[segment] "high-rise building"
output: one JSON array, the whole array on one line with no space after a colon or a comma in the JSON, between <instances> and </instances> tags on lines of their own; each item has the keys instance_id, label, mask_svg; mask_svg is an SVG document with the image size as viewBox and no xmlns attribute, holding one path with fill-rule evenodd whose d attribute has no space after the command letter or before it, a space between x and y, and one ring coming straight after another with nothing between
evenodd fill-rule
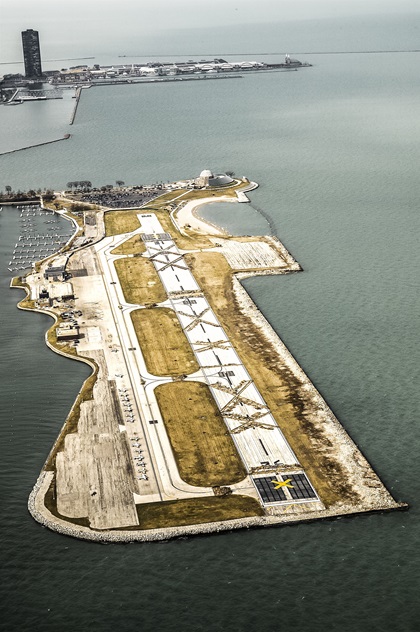
<instances>
[{"instance_id":1,"label":"high-rise building","mask_svg":"<svg viewBox=\"0 0 420 632\"><path fill-rule=\"evenodd\" d=\"M22 32L22 38L25 72L26 77L42 77L41 57L38 32L31 29Z\"/></svg>"}]
</instances>

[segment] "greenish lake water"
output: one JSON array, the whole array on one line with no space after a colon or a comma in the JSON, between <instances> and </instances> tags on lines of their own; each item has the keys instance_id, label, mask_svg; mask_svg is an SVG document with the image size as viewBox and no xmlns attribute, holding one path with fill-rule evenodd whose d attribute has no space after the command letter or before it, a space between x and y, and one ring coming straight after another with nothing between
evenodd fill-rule
<instances>
[{"instance_id":1,"label":"greenish lake water","mask_svg":"<svg viewBox=\"0 0 420 632\"><path fill-rule=\"evenodd\" d=\"M7 264L20 230L15 210L0 211L1 372L2 400L0 425L3 577L1 590L4 630L59 632L122 630L264 632L278 631L403 632L418 630L420 491L419 438L418 249L420 181L419 57L416 53L307 56L315 66L298 72L247 75L242 79L193 84L126 86L90 89L83 93L74 127L68 127L68 111L56 110L52 118L25 105L0 110L0 129L5 146L22 146L27 138L49 138L49 134L72 132L71 141L0 157L1 188L62 187L70 180L90 179L96 186L113 182L146 183L192 177L205 168L233 171L259 182L249 205L216 205L204 211L209 218L238 233L265 232L268 216L272 229L305 269L296 275L250 279L244 285L397 499L410 503L410 511L195 538L164 543L102 546L59 536L37 525L27 513L26 500L88 369L54 354L43 343L49 318L16 310L19 290L10 290ZM295 25L293 50L339 50L338 46L371 48L367 33L374 34L372 46L405 48L413 42L415 20L408 18L367 24L357 32L353 24L299 32ZM232 39L218 31L217 41L241 52L263 50L263 36L232 29ZM20 119L2 118L6 109ZM183 49L173 35L173 51ZM197 50L198 37L188 43Z\"/></svg>"}]
</instances>

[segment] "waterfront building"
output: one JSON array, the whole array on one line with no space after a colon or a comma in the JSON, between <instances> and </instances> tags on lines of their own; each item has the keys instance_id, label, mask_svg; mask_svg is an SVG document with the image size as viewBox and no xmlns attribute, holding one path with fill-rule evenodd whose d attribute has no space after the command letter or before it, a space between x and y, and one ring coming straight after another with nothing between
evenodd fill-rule
<instances>
[{"instance_id":1,"label":"waterfront building","mask_svg":"<svg viewBox=\"0 0 420 632\"><path fill-rule=\"evenodd\" d=\"M201 172L199 177L195 179L195 186L200 188L209 187L218 187L230 185L234 182L233 178L224 173L214 174L210 170L206 169Z\"/></svg>"},{"instance_id":2,"label":"waterfront building","mask_svg":"<svg viewBox=\"0 0 420 632\"><path fill-rule=\"evenodd\" d=\"M26 78L41 77L42 75L41 56L38 31L28 29L21 33L22 37L23 52L25 69L25 74Z\"/></svg>"}]
</instances>

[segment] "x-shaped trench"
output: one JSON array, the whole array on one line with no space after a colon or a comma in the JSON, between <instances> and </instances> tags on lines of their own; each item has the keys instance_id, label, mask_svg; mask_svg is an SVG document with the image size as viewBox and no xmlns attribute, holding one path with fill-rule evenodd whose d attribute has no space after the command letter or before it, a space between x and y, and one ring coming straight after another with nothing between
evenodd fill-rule
<instances>
[{"instance_id":1,"label":"x-shaped trench","mask_svg":"<svg viewBox=\"0 0 420 632\"><path fill-rule=\"evenodd\" d=\"M230 431L233 434L238 434L246 429L251 428L260 427L269 430L274 430L275 426L264 423L257 420L254 415L248 419L244 417L236 416L231 415L233 417L239 421L244 418L244 421L240 425ZM259 416L264 416L265 413ZM229 417L230 415L225 415L225 416Z\"/></svg>"},{"instance_id":2,"label":"x-shaped trench","mask_svg":"<svg viewBox=\"0 0 420 632\"><path fill-rule=\"evenodd\" d=\"M228 350L230 347L230 343L225 340L214 341L216 342L204 341L197 341L192 344L197 345L201 345L201 347L195 349L198 353L210 350L216 348L223 350Z\"/></svg>"},{"instance_id":3,"label":"x-shaped trench","mask_svg":"<svg viewBox=\"0 0 420 632\"><path fill-rule=\"evenodd\" d=\"M153 258L159 254L179 254L171 250L175 247L176 247L175 243L173 243L164 248L149 245L149 249L151 250L155 250L156 252L149 258Z\"/></svg>"},{"instance_id":4,"label":"x-shaped trench","mask_svg":"<svg viewBox=\"0 0 420 632\"><path fill-rule=\"evenodd\" d=\"M163 271L170 267L177 267L184 270L188 270L188 267L184 265L180 265L178 262L183 260L183 255L180 255L175 259L171 261L161 261L160 259L156 258L162 254L165 254L163 250L161 253L157 253L150 256L150 260L153 260L155 263L164 264L160 269L159 267L159 272ZM169 254L175 254L174 252Z\"/></svg>"},{"instance_id":5,"label":"x-shaped trench","mask_svg":"<svg viewBox=\"0 0 420 632\"><path fill-rule=\"evenodd\" d=\"M242 404L251 406L257 410L261 411L263 410L268 411L267 406L248 398L243 397L241 393L252 384L252 380L245 380L240 382L236 388L232 387L228 387L218 382L211 385L213 388L232 395L231 399L221 410L222 414L230 413L237 404Z\"/></svg>"},{"instance_id":6,"label":"x-shaped trench","mask_svg":"<svg viewBox=\"0 0 420 632\"><path fill-rule=\"evenodd\" d=\"M192 321L183 329L186 331L190 331L200 324L205 324L210 325L216 327L220 327L219 323L215 323L208 321L202 319L202 316L206 313L210 311L210 307L208 307L201 312L201 313L194 316L190 314L185 313L181 311L178 311L178 314L182 315L189 318L192 318Z\"/></svg>"}]
</instances>

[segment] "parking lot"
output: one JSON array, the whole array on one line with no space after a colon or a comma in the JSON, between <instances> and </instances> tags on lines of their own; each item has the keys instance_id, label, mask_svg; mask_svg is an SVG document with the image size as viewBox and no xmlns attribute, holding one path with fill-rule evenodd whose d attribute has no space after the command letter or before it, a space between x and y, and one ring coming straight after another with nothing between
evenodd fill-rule
<instances>
[{"instance_id":1,"label":"parking lot","mask_svg":"<svg viewBox=\"0 0 420 632\"><path fill-rule=\"evenodd\" d=\"M141 189L135 188L131 189L102 191L96 190L79 194L73 196L77 201L89 203L115 209L120 208L135 208L140 207L154 199L166 191L160 187L152 189Z\"/></svg>"}]
</instances>

